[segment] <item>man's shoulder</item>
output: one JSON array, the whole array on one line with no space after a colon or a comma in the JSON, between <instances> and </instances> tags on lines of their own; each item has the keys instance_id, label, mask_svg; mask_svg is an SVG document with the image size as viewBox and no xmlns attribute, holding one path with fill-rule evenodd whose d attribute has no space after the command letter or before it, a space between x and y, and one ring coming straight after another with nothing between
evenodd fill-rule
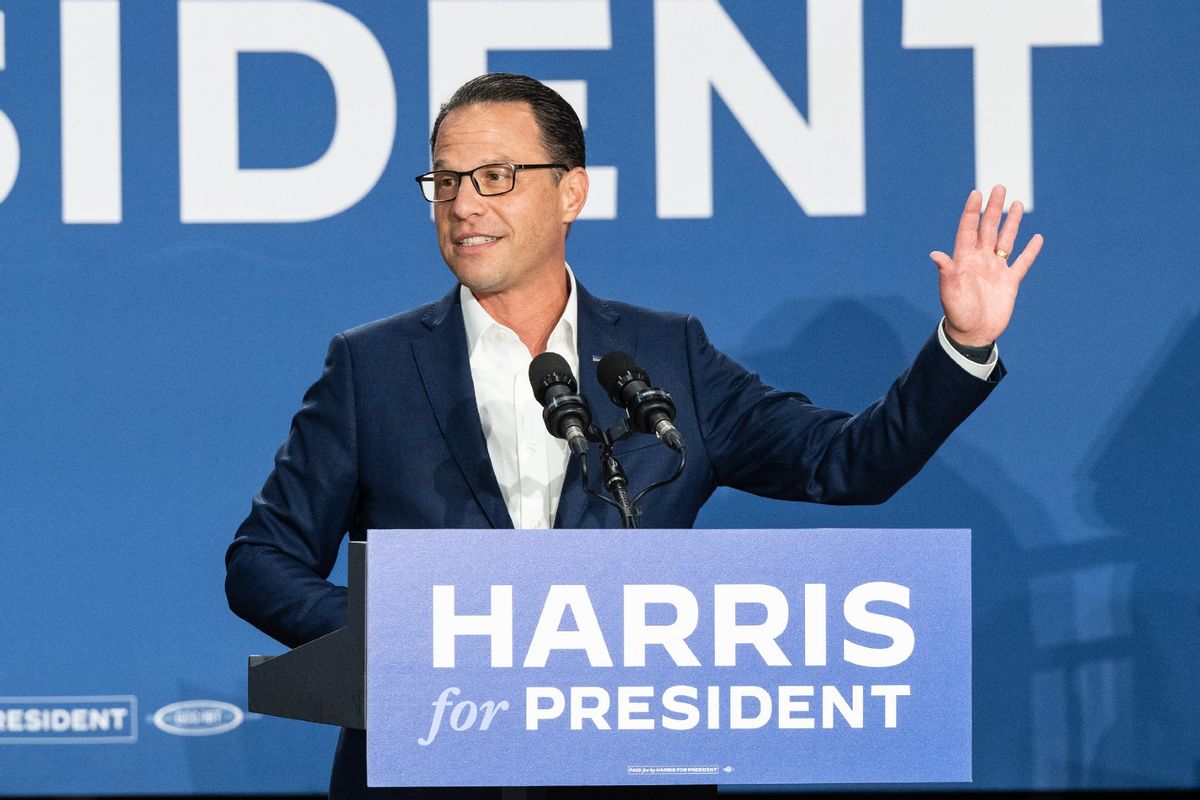
<instances>
[{"instance_id":1,"label":"man's shoulder","mask_svg":"<svg viewBox=\"0 0 1200 800\"><path fill-rule=\"evenodd\" d=\"M672 311L651 308L630 303L594 296L581 287L579 302L601 316L610 318L615 321L636 321L640 323L660 324L669 326L682 325L694 317L688 314Z\"/></svg>"},{"instance_id":2,"label":"man's shoulder","mask_svg":"<svg viewBox=\"0 0 1200 800\"><path fill-rule=\"evenodd\" d=\"M344 331L340 334L352 347L409 340L427 334L443 322L455 305L456 291L438 300L386 317L355 326Z\"/></svg>"},{"instance_id":3,"label":"man's shoulder","mask_svg":"<svg viewBox=\"0 0 1200 800\"><path fill-rule=\"evenodd\" d=\"M359 325L346 330L340 334L352 349L392 346L427 336L451 319L459 319L458 329L462 327L460 316L456 315L459 307L457 286L450 293L439 299L400 313ZM580 285L579 310L580 321L586 325L589 321L636 326L640 329L682 330L689 320L696 324L695 318L689 314L645 307L632 303L592 295Z\"/></svg>"},{"instance_id":4,"label":"man's shoulder","mask_svg":"<svg viewBox=\"0 0 1200 800\"><path fill-rule=\"evenodd\" d=\"M400 338L404 339L411 338L419 333L429 329L420 321L426 317L435 304L429 304L410 310L361 324L343 331L339 334L355 345L383 340Z\"/></svg>"}]
</instances>

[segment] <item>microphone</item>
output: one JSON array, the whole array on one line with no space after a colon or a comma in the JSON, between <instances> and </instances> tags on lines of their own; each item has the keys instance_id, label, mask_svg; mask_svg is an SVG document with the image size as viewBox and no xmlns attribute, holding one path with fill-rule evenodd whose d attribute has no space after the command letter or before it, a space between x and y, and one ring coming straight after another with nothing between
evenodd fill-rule
<instances>
[{"instance_id":1,"label":"microphone","mask_svg":"<svg viewBox=\"0 0 1200 800\"><path fill-rule=\"evenodd\" d=\"M651 388L649 375L639 367L629 354L615 350L603 357L597 366L597 378L613 403L627 410L631 429L637 432L652 433L677 452L683 449L683 439L677 428L672 424L676 414L676 408L668 393L661 389Z\"/></svg>"},{"instance_id":2,"label":"microphone","mask_svg":"<svg viewBox=\"0 0 1200 800\"><path fill-rule=\"evenodd\" d=\"M588 448L586 433L592 424L591 411L586 399L579 395L577 382L566 359L557 353L546 351L534 358L529 367L529 379L536 400L544 407L543 418L550 435L567 440L572 452L577 455L586 453Z\"/></svg>"}]
</instances>

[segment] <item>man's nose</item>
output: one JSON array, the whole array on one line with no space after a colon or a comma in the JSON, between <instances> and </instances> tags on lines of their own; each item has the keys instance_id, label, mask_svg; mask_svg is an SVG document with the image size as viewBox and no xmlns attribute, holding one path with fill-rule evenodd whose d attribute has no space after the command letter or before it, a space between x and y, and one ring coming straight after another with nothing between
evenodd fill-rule
<instances>
[{"instance_id":1,"label":"man's nose","mask_svg":"<svg viewBox=\"0 0 1200 800\"><path fill-rule=\"evenodd\" d=\"M450 203L452 212L459 218L465 218L482 212L485 206L485 201L476 189L474 183L468 176L464 176L461 180L456 196Z\"/></svg>"}]
</instances>

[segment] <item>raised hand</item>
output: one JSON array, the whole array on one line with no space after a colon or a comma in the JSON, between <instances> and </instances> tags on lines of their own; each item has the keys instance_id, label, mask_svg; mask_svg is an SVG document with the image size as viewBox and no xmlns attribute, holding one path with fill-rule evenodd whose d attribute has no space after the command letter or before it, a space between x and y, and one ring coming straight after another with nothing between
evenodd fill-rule
<instances>
[{"instance_id":1,"label":"raised hand","mask_svg":"<svg viewBox=\"0 0 1200 800\"><path fill-rule=\"evenodd\" d=\"M1010 265L1008 259L1014 247L1023 211L1020 201L1013 201L1002 229L1000 225L1004 205L1005 187L997 184L992 190L981 217L982 193L975 189L969 195L957 230L952 257L937 250L929 255L939 269L939 292L946 320L946 334L955 341L968 346L987 346L996 340L1009 324L1020 282L1038 255L1044 241L1041 234L1035 234L1020 254Z\"/></svg>"}]
</instances>

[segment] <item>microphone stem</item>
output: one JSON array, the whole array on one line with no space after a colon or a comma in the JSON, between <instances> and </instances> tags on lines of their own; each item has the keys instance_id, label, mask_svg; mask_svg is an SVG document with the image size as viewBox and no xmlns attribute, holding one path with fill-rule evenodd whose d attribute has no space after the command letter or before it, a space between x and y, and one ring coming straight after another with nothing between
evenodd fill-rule
<instances>
[{"instance_id":1,"label":"microphone stem","mask_svg":"<svg viewBox=\"0 0 1200 800\"><path fill-rule=\"evenodd\" d=\"M623 468L607 446L602 448L601 461L604 483L616 502L617 508L621 517L623 527L628 529L637 528L637 511L630 501L627 492L628 480Z\"/></svg>"}]
</instances>

